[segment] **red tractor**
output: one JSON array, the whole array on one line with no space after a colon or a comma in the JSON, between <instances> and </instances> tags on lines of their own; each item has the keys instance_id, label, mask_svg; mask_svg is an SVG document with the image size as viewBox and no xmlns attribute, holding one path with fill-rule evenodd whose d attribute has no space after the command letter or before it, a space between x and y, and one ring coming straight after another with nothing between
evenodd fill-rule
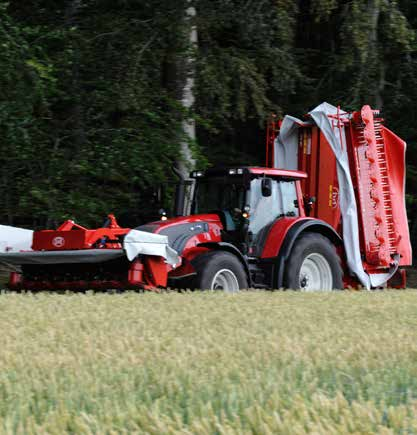
<instances>
[{"instance_id":1,"label":"red tractor","mask_svg":"<svg viewBox=\"0 0 417 435\"><path fill-rule=\"evenodd\" d=\"M287 116L282 122L271 121L267 142L267 167L248 167L216 168L193 172L189 192L179 188L179 216L150 223L132 230L120 228L112 215L102 229L89 230L67 220L59 229L34 232L31 250L0 253L0 261L16 267L10 278L9 288L30 290L57 289L154 289L170 287L221 290L233 292L246 288L320 290L340 289L361 286L369 289L388 285L405 286L405 274L399 267L411 264L411 251L404 199L405 143L384 126L376 111L364 106L360 112L347 113L324 103L311 112L305 122Z\"/></svg>"}]
</instances>

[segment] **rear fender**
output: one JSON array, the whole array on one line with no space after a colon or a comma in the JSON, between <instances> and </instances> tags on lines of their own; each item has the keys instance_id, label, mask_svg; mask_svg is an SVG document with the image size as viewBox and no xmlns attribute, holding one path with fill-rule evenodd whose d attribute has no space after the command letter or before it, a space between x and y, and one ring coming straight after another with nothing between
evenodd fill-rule
<instances>
[{"instance_id":1,"label":"rear fender","mask_svg":"<svg viewBox=\"0 0 417 435\"><path fill-rule=\"evenodd\" d=\"M338 233L327 223L317 219L301 218L291 221L287 220L283 222L278 221L271 230L263 253L262 258L268 258L275 257L276 261L276 266L274 276L274 280L277 288L283 287L285 264L289 257L295 242L305 232L313 232L321 234L328 238L333 243L337 246L342 244L342 240Z\"/></svg>"}]
</instances>

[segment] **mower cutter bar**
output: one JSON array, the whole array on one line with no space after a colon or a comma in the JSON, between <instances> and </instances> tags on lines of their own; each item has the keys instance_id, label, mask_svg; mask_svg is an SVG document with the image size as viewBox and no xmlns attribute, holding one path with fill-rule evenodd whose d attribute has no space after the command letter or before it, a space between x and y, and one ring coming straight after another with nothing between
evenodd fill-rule
<instances>
[{"instance_id":1,"label":"mower cutter bar","mask_svg":"<svg viewBox=\"0 0 417 435\"><path fill-rule=\"evenodd\" d=\"M7 253L0 253L0 263L5 263L11 265L42 264L57 264L96 263L103 262L125 256L124 249L86 249L84 250L72 250L50 251L31 251Z\"/></svg>"}]
</instances>

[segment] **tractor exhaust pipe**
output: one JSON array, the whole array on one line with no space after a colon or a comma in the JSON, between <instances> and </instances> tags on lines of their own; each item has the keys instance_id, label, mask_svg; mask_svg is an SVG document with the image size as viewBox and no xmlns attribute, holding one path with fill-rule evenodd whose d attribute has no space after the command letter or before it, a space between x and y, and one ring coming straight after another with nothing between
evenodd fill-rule
<instances>
[{"instance_id":1,"label":"tractor exhaust pipe","mask_svg":"<svg viewBox=\"0 0 417 435\"><path fill-rule=\"evenodd\" d=\"M174 212L174 216L180 216L184 215L185 197L185 192L186 180L180 171L174 165L172 168L173 173L178 177L179 181L176 187L175 195Z\"/></svg>"}]
</instances>

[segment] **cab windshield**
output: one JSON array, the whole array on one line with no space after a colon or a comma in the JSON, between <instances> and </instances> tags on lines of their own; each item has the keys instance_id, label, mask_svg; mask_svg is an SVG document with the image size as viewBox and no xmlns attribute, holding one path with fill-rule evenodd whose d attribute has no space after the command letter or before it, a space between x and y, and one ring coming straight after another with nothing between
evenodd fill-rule
<instances>
[{"instance_id":1,"label":"cab windshield","mask_svg":"<svg viewBox=\"0 0 417 435\"><path fill-rule=\"evenodd\" d=\"M245 205L247 189L242 178L237 176L233 181L230 177L211 177L206 179L202 178L198 180L192 210L192 214L201 214L219 211L233 211L236 209L243 210Z\"/></svg>"}]
</instances>

